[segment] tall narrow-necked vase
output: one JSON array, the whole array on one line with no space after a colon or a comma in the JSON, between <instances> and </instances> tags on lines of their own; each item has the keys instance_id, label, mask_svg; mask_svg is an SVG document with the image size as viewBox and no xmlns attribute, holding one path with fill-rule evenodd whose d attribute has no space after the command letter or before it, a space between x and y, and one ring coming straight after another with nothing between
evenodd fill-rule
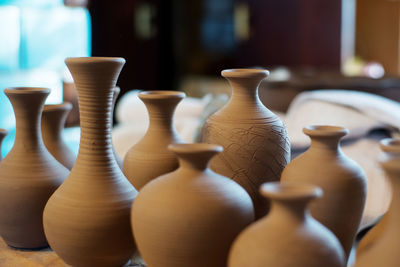
<instances>
[{"instance_id":1,"label":"tall narrow-necked vase","mask_svg":"<svg viewBox=\"0 0 400 267\"><path fill-rule=\"evenodd\" d=\"M4 139L7 135L8 134L8 130L4 129L0 129L0 162L2 159L2 151L1 146Z\"/></svg>"},{"instance_id":2,"label":"tall narrow-necked vase","mask_svg":"<svg viewBox=\"0 0 400 267\"><path fill-rule=\"evenodd\" d=\"M325 227L313 218L309 213L307 207L310 201L322 195L322 189L311 185L292 183L281 183L275 182L262 185L261 192L264 196L270 198L272 202L271 210L268 215L252 224L243 231L235 241L231 249L229 257L229 267L241 267L245 266L258 267L287 267L291 266L296 267L345 267L345 256L342 248L337 238Z\"/></svg>"},{"instance_id":3,"label":"tall narrow-necked vase","mask_svg":"<svg viewBox=\"0 0 400 267\"><path fill-rule=\"evenodd\" d=\"M72 108L72 104L68 102L64 102L60 104L49 105L45 105L42 114L42 121L41 126L43 138L44 143L49 152L62 164L71 171L75 161L75 156L73 153L64 142L62 136L62 132L64 128L65 122L68 115Z\"/></svg>"},{"instance_id":4,"label":"tall narrow-necked vase","mask_svg":"<svg viewBox=\"0 0 400 267\"><path fill-rule=\"evenodd\" d=\"M212 171L208 167L209 159L222 150L221 146L206 144L174 144L169 147L179 157L179 166L177 170L154 179L143 187L133 205L132 210L132 226L139 251L148 266L157 267L219 267L226 266L229 249L231 244L240 231L254 220L254 212L251 199L244 189L235 182Z\"/></svg>"},{"instance_id":5,"label":"tall narrow-necked vase","mask_svg":"<svg viewBox=\"0 0 400 267\"><path fill-rule=\"evenodd\" d=\"M222 145L225 150L211 161L211 169L238 182L251 196L255 207L256 217L260 218L268 212L268 201L258 194L258 188L264 182L280 180L281 173L290 159L290 146L286 129L281 120L261 103L258 94L258 86L269 74L268 70L256 69L232 69L222 71L222 76L228 80L232 88L232 96L227 105L213 115L209 117L203 129L202 138L203 142Z\"/></svg>"},{"instance_id":6,"label":"tall narrow-necked vase","mask_svg":"<svg viewBox=\"0 0 400 267\"><path fill-rule=\"evenodd\" d=\"M139 98L145 103L149 116L149 127L144 137L128 151L124 159L124 173L133 185L139 190L150 181L155 178L166 173L171 172L178 168L178 160L173 152L168 149L169 145L175 143L183 143L183 141L178 135L173 122L173 115L177 105L185 96L184 92L172 91L150 91L139 93Z\"/></svg>"},{"instance_id":7,"label":"tall narrow-necked vase","mask_svg":"<svg viewBox=\"0 0 400 267\"><path fill-rule=\"evenodd\" d=\"M374 267L378 266L393 267L400 266L400 256L399 252L400 242L400 231L399 227L400 223L400 145L400 139L386 139L381 141L381 148L386 154L380 158L381 165L390 180L392 189L392 199L388 211L380 222L365 237L367 241L361 241L360 246L364 247L362 253L357 252L355 267ZM362 244L366 242L369 244Z\"/></svg>"},{"instance_id":8,"label":"tall narrow-necked vase","mask_svg":"<svg viewBox=\"0 0 400 267\"><path fill-rule=\"evenodd\" d=\"M88 57L90 58L67 58L65 62L72 74L77 88L80 113L81 135L79 151L75 164L66 180L50 198L44 210L44 229L51 248L68 264L74 266L123 266L135 251L135 246L130 226L130 209L137 192L122 173L116 162L112 149L111 134L111 111L113 92L118 76L125 62L123 58Z\"/></svg>"},{"instance_id":9,"label":"tall narrow-necked vase","mask_svg":"<svg viewBox=\"0 0 400 267\"><path fill-rule=\"evenodd\" d=\"M365 204L367 191L367 180L364 172L358 164L343 153L340 148L340 139L347 134L348 130L342 127L334 126L307 126L302 131L311 138L311 145L307 151L293 160L288 165L283 172L281 177L282 181L290 181L303 182L317 185L324 190L324 196L311 204L310 209L312 216L328 228L337 236L343 247L348 258L360 225Z\"/></svg>"},{"instance_id":10,"label":"tall narrow-necked vase","mask_svg":"<svg viewBox=\"0 0 400 267\"><path fill-rule=\"evenodd\" d=\"M64 180L70 172L54 158L47 150L43 142L40 127L41 115L45 100L51 90L44 88L30 88L22 87L5 89L4 92L12 103L16 120L16 133L14 146L0 164L0 234L6 243L11 247L34 249L46 247L47 243L43 229L42 213L48 199Z\"/></svg>"}]
</instances>

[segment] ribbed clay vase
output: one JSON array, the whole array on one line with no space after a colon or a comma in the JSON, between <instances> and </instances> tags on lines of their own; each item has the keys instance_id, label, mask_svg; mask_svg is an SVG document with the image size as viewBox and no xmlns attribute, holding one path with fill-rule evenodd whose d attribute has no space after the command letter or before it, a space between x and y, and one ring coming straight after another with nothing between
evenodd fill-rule
<instances>
[{"instance_id":1,"label":"ribbed clay vase","mask_svg":"<svg viewBox=\"0 0 400 267\"><path fill-rule=\"evenodd\" d=\"M307 126L302 131L311 138L311 145L307 151L291 161L282 173L281 181L290 181L303 182L316 185L320 187L324 190L324 196L311 204L310 209L312 216L328 228L337 236L343 247L347 258L348 257L354 242L360 223L365 205L367 190L367 181L363 170L357 163L341 152L340 145L341 138L347 134L348 130L344 128L335 126Z\"/></svg>"},{"instance_id":2,"label":"ribbed clay vase","mask_svg":"<svg viewBox=\"0 0 400 267\"><path fill-rule=\"evenodd\" d=\"M309 213L307 207L311 200L322 195L322 189L311 185L292 183L284 183L275 182L262 185L261 190L262 195L271 199L271 210L268 215L252 224L241 233L235 241L230 251L228 267L242 267L246 266L257 267L339 267L345 267L345 256L342 248L337 238L325 227L313 218Z\"/></svg>"},{"instance_id":3,"label":"ribbed clay vase","mask_svg":"<svg viewBox=\"0 0 400 267\"><path fill-rule=\"evenodd\" d=\"M377 225L365 235L358 246L355 267L369 267L376 266L395 267L400 266L400 256L399 252L400 242L400 231L399 227L400 223L400 139L385 139L381 141L381 148L384 153L380 158L381 165L390 181L392 189L392 200L388 211Z\"/></svg>"},{"instance_id":4,"label":"ribbed clay vase","mask_svg":"<svg viewBox=\"0 0 400 267\"><path fill-rule=\"evenodd\" d=\"M166 173L171 172L178 168L178 160L173 152L168 149L169 145L175 143L183 143L183 141L178 135L173 122L173 115L177 105L185 96L184 92L172 91L149 91L139 93L139 98L145 103L149 116L149 126L147 131L143 138L128 151L124 159L124 165L123 169L124 173L137 190L139 190L150 181L155 178Z\"/></svg>"},{"instance_id":5,"label":"ribbed clay vase","mask_svg":"<svg viewBox=\"0 0 400 267\"><path fill-rule=\"evenodd\" d=\"M118 166L113 153L111 138L111 111L113 90L119 74L125 62L123 58L88 57L90 58L67 58L65 62L70 70L77 88L80 113L81 133L79 152L74 166L66 180L52 196L49 200L44 211L44 229L51 248L68 264L74 266L121 266L128 262L135 249L130 223L130 209L137 192L125 177Z\"/></svg>"},{"instance_id":6,"label":"ribbed clay vase","mask_svg":"<svg viewBox=\"0 0 400 267\"><path fill-rule=\"evenodd\" d=\"M239 232L254 220L254 212L251 199L244 189L228 178L215 173L208 168L208 163L211 157L223 150L221 146L206 144L176 144L169 147L178 156L180 168L153 180L143 187L135 201L132 208L132 227L139 251L148 266L157 267L217 267L226 266L229 249L232 242Z\"/></svg>"},{"instance_id":7,"label":"ribbed clay vase","mask_svg":"<svg viewBox=\"0 0 400 267\"><path fill-rule=\"evenodd\" d=\"M113 93L112 110L111 115L112 122L111 124L113 128L114 123L113 121L115 106L117 98L120 92L120 87L116 86L115 88L114 86ZM119 156L115 150L114 145L113 147L113 153L117 162L117 163L121 170L122 170L123 166L123 161L120 156Z\"/></svg>"},{"instance_id":8,"label":"ribbed clay vase","mask_svg":"<svg viewBox=\"0 0 400 267\"><path fill-rule=\"evenodd\" d=\"M45 205L49 198L70 172L54 158L47 150L43 142L40 127L41 115L45 100L51 90L44 88L31 88L21 87L19 88L10 88L3 90L13 105L16 122L16 133L14 146L0 164L0 234L6 243L11 247L34 249L46 247L47 243L43 229L42 215Z\"/></svg>"},{"instance_id":9,"label":"ribbed clay vase","mask_svg":"<svg viewBox=\"0 0 400 267\"><path fill-rule=\"evenodd\" d=\"M45 105L42 114L42 121L41 126L43 138L44 143L49 152L62 164L71 171L75 161L75 156L71 150L67 146L64 142L62 136L62 132L64 128L65 122L68 115L72 108L72 104L68 102L64 102L60 104L49 105Z\"/></svg>"},{"instance_id":10,"label":"ribbed clay vase","mask_svg":"<svg viewBox=\"0 0 400 267\"><path fill-rule=\"evenodd\" d=\"M2 151L1 146L3 141L6 136L7 136L8 132L6 129L0 129L0 162L2 159Z\"/></svg>"},{"instance_id":11,"label":"ribbed clay vase","mask_svg":"<svg viewBox=\"0 0 400 267\"><path fill-rule=\"evenodd\" d=\"M217 144L224 146L224 151L211 161L211 169L238 182L249 194L253 200L257 219L268 213L268 201L258 194L258 188L262 183L270 181L278 181L284 168L290 160L290 146L286 129L281 120L262 104L258 96L258 87L261 81L267 77L269 73L267 70L253 69L234 69L222 71L222 76L228 80L232 88L232 97L226 106L208 118L203 128L202 141L206 143Z\"/></svg>"}]
</instances>

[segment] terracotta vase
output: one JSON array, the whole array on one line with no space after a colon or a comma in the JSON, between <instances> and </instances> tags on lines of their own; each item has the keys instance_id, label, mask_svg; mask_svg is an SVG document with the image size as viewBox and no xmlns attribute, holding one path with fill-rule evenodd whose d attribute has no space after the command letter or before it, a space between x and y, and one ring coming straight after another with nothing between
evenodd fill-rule
<instances>
[{"instance_id":1,"label":"terracotta vase","mask_svg":"<svg viewBox=\"0 0 400 267\"><path fill-rule=\"evenodd\" d=\"M113 121L115 106L117 98L120 92L120 87L116 86L113 91L112 111L111 116L112 121L111 124L113 128ZM117 153L115 150L114 145L113 147L113 153L117 162L117 163L121 170L122 170L123 166L123 162L121 158Z\"/></svg>"},{"instance_id":2,"label":"terracotta vase","mask_svg":"<svg viewBox=\"0 0 400 267\"><path fill-rule=\"evenodd\" d=\"M208 168L208 163L211 157L223 150L221 146L207 144L176 144L169 147L178 156L180 167L176 170L153 180L143 187L133 205L132 210L132 225L134 234L140 253L148 266L157 267L217 267L226 266L227 257L231 243L240 231L254 220L254 213L251 199L243 188L228 178L215 173Z\"/></svg>"},{"instance_id":3,"label":"terracotta vase","mask_svg":"<svg viewBox=\"0 0 400 267\"><path fill-rule=\"evenodd\" d=\"M248 227L237 237L230 251L228 267L241 267L245 266L258 267L264 267L268 266L279 267L345 267L345 256L342 248L338 240L330 231L311 216L307 210L307 206L311 200L322 195L322 190L317 187L305 184L272 182L262 185L261 190L262 195L271 199L272 204L270 213L265 217L254 223Z\"/></svg>"},{"instance_id":4,"label":"terracotta vase","mask_svg":"<svg viewBox=\"0 0 400 267\"><path fill-rule=\"evenodd\" d=\"M267 70L253 69L234 69L222 71L222 76L228 80L233 90L229 103L220 110L208 118L203 129L202 142L218 144L224 146L224 151L211 161L211 169L238 182L250 195L255 207L256 217L260 218L268 212L268 201L258 194L258 189L261 184L268 181L278 181L282 171L290 159L290 146L285 126L279 118L262 104L258 96L258 87L261 81L267 77L269 73Z\"/></svg>"},{"instance_id":5,"label":"terracotta vase","mask_svg":"<svg viewBox=\"0 0 400 267\"><path fill-rule=\"evenodd\" d=\"M8 132L6 129L1 129L0 127L0 162L2 159L2 153L1 146L3 141L6 136L7 136Z\"/></svg>"},{"instance_id":6,"label":"terracotta vase","mask_svg":"<svg viewBox=\"0 0 400 267\"><path fill-rule=\"evenodd\" d=\"M178 160L173 152L168 150L168 146L173 143L183 143L183 141L178 135L173 123L173 115L177 105L185 96L184 92L172 91L149 91L139 93L139 98L145 103L149 116L149 126L147 131L143 138L128 151L124 159L124 165L123 170L125 175L135 187L139 190L150 181L155 178L166 173L171 172L178 168Z\"/></svg>"},{"instance_id":7,"label":"terracotta vase","mask_svg":"<svg viewBox=\"0 0 400 267\"><path fill-rule=\"evenodd\" d=\"M311 204L310 209L312 216L328 228L337 236L343 247L347 258L348 257L360 224L365 204L367 191L367 182L366 177L361 167L355 162L344 154L342 152L340 148L340 139L348 133L347 129L341 127L331 126L307 126L302 131L311 138L311 146L306 152L291 161L282 173L281 181L291 181L304 182L317 185L324 190L324 196Z\"/></svg>"},{"instance_id":8,"label":"terracotta vase","mask_svg":"<svg viewBox=\"0 0 400 267\"><path fill-rule=\"evenodd\" d=\"M398 253L400 231L398 227L400 220L400 139L385 139L381 141L381 148L384 153L380 157L381 165L392 184L392 200L388 211L376 226L369 231L362 239L357 249L356 267L382 266L389 267L400 266L400 257Z\"/></svg>"},{"instance_id":9,"label":"terracotta vase","mask_svg":"<svg viewBox=\"0 0 400 267\"><path fill-rule=\"evenodd\" d=\"M47 150L42 139L40 127L41 115L45 100L51 90L44 88L31 88L21 87L19 88L9 88L4 90L13 107L16 119L16 133L14 146L0 164L0 233L5 242L11 247L35 249L48 246L43 230L42 215L46 202L67 176L69 171L57 161Z\"/></svg>"},{"instance_id":10,"label":"terracotta vase","mask_svg":"<svg viewBox=\"0 0 400 267\"><path fill-rule=\"evenodd\" d=\"M75 156L71 150L67 146L64 142L62 136L62 132L64 128L65 122L68 115L72 108L72 104L68 102L64 102L61 104L49 105L45 105L42 114L42 121L41 126L43 138L44 143L49 152L62 164L71 171L75 161Z\"/></svg>"},{"instance_id":11,"label":"terracotta vase","mask_svg":"<svg viewBox=\"0 0 400 267\"><path fill-rule=\"evenodd\" d=\"M44 210L44 229L51 248L68 264L74 266L121 266L125 264L135 251L135 247L130 226L130 209L137 192L124 176L117 164L113 154L111 138L111 111L113 90L119 74L125 62L123 58L88 57L90 58L67 58L65 62L70 70L77 88L80 113L81 133L79 152L74 166L66 180L50 198Z\"/></svg>"}]
</instances>

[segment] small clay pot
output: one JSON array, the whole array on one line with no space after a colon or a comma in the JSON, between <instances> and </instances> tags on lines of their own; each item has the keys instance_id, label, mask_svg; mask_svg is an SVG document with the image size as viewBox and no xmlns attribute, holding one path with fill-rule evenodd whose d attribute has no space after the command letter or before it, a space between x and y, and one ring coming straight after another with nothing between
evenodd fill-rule
<instances>
[{"instance_id":1,"label":"small clay pot","mask_svg":"<svg viewBox=\"0 0 400 267\"><path fill-rule=\"evenodd\" d=\"M2 143L5 137L7 136L8 132L6 129L1 129L0 127L0 162L2 159L2 154L1 150L2 152L1 147Z\"/></svg>"},{"instance_id":2,"label":"small clay pot","mask_svg":"<svg viewBox=\"0 0 400 267\"><path fill-rule=\"evenodd\" d=\"M49 198L70 172L56 160L47 150L43 142L40 128L41 116L45 100L51 91L46 88L17 87L3 90L12 104L16 119L16 135L13 148L2 161L0 165L0 233L5 242L10 246L18 248L35 249L48 246L43 229L42 215L45 205Z\"/></svg>"},{"instance_id":3,"label":"small clay pot","mask_svg":"<svg viewBox=\"0 0 400 267\"><path fill-rule=\"evenodd\" d=\"M173 152L168 149L169 145L175 143L183 143L183 141L178 135L173 122L173 115L178 104L185 96L184 92L172 91L150 91L146 92L140 92L138 96L145 103L149 116L149 126L147 131L143 138L128 151L124 159L124 165L123 169L126 176L138 191L146 184L153 179L166 173L171 172L178 168L178 160Z\"/></svg>"},{"instance_id":4,"label":"small clay pot","mask_svg":"<svg viewBox=\"0 0 400 267\"><path fill-rule=\"evenodd\" d=\"M261 190L261 194L270 199L272 203L271 209L268 215L252 224L243 231L234 242L230 252L228 267L241 267L245 266L258 267L264 267L268 266L279 267L286 267L290 266L301 267L345 267L345 255L341 246L337 238L325 227L308 214L307 206L311 200L322 195L322 190L314 186L304 184L272 182L262 185Z\"/></svg>"},{"instance_id":5,"label":"small clay pot","mask_svg":"<svg viewBox=\"0 0 400 267\"><path fill-rule=\"evenodd\" d=\"M140 252L145 262L151 267L225 267L230 246L234 239L240 231L254 220L254 212L251 199L244 189L230 179L217 174L208 168L208 163L211 157L223 150L221 146L207 144L175 144L168 147L177 155L180 167L175 171L159 177L153 180L143 187L133 205L132 210L132 225L135 238Z\"/></svg>"},{"instance_id":6,"label":"small clay pot","mask_svg":"<svg viewBox=\"0 0 400 267\"><path fill-rule=\"evenodd\" d=\"M347 258L348 257L352 247L359 228L365 204L367 191L367 180L364 172L360 166L354 161L341 152L340 145L341 138L347 134L348 130L342 127L334 126L320 126L309 126L304 128L303 132L311 138L311 144L308 150L290 162L283 172L281 180L287 182L302 182L319 186L324 190L324 196L310 204L310 211L313 217L329 229L337 236L343 247Z\"/></svg>"},{"instance_id":7,"label":"small clay pot","mask_svg":"<svg viewBox=\"0 0 400 267\"><path fill-rule=\"evenodd\" d=\"M62 132L64 128L65 122L68 115L72 108L72 104L68 102L64 102L60 104L50 105L45 105L42 114L42 121L41 126L43 138L44 143L49 152L62 164L71 171L75 161L75 156L73 153L64 142L62 136Z\"/></svg>"}]
</instances>

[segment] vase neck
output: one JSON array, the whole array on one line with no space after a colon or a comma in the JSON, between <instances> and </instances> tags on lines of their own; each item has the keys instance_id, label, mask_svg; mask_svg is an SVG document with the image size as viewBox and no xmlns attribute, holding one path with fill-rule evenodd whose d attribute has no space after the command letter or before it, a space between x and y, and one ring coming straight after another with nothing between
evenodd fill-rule
<instances>
[{"instance_id":1,"label":"vase neck","mask_svg":"<svg viewBox=\"0 0 400 267\"><path fill-rule=\"evenodd\" d=\"M169 149L177 155L180 169L200 171L204 171L208 169L209 163L212 157L219 153L223 150L221 146L209 144L198 143L196 144L175 144L169 145Z\"/></svg>"},{"instance_id":2,"label":"vase neck","mask_svg":"<svg viewBox=\"0 0 400 267\"><path fill-rule=\"evenodd\" d=\"M42 114L42 120L41 125L42 133L44 141L48 140L51 141L58 142L62 140L62 134L67 116L72 108L72 104L65 102L64 103L55 105L45 105Z\"/></svg>"},{"instance_id":3,"label":"vase neck","mask_svg":"<svg viewBox=\"0 0 400 267\"><path fill-rule=\"evenodd\" d=\"M42 138L40 125L41 121L41 115L45 101L50 92L50 89L40 88L11 88L9 89L5 89L5 93L9 99L13 107L16 121L16 133L14 147L23 147L25 151L36 151L40 150L44 147Z\"/></svg>"},{"instance_id":4,"label":"vase neck","mask_svg":"<svg viewBox=\"0 0 400 267\"><path fill-rule=\"evenodd\" d=\"M310 137L311 141L310 151L315 151L322 150L326 153L341 154L340 144L340 140L348 133L348 130L344 128L335 126L320 126L308 126L303 128L303 132Z\"/></svg>"}]
</instances>

